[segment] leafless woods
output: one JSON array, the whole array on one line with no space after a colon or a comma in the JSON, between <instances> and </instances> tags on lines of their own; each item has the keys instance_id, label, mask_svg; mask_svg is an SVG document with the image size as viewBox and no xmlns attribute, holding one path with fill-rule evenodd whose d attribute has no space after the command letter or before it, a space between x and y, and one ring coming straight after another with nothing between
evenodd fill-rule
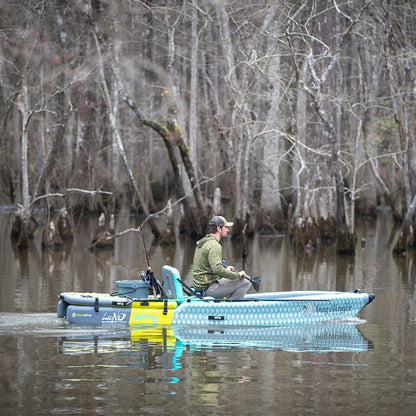
<instances>
[{"instance_id":1,"label":"leafless woods","mask_svg":"<svg viewBox=\"0 0 416 416\"><path fill-rule=\"evenodd\" d=\"M126 201L149 221L154 236L162 235L153 217L172 197L173 206L181 206L183 232L203 234L207 218L215 211L214 196L216 188L221 192L222 209L228 211L236 223L235 236L256 230L291 233L297 246L335 240L339 253L354 253L355 215L372 216L380 203L391 207L396 218L404 222L398 252L415 245L416 200L414 134L415 124L415 90L416 13L409 2L388 0L343 2L335 0L311 1L242 1L163 0L9 1L3 3L0 19L0 72L1 165L0 201L4 204L21 204L26 225L36 205L72 210L110 211ZM66 192L70 189L81 189L88 192Z\"/></svg>"}]
</instances>

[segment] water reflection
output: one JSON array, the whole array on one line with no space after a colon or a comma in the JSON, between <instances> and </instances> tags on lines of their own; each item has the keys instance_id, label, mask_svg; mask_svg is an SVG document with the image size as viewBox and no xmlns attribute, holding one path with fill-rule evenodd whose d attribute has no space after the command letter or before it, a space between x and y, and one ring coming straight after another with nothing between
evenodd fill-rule
<instances>
[{"instance_id":1,"label":"water reflection","mask_svg":"<svg viewBox=\"0 0 416 416\"><path fill-rule=\"evenodd\" d=\"M289 327L274 327L236 328L199 328L183 327L173 329L173 335L184 344L188 345L192 348L206 347L213 348L246 347L252 349L259 349L302 352L311 351L366 351L374 349L372 341L365 339L355 323L330 322L321 324L301 325L296 325Z\"/></svg>"},{"instance_id":2,"label":"water reflection","mask_svg":"<svg viewBox=\"0 0 416 416\"><path fill-rule=\"evenodd\" d=\"M129 357L134 358L134 362L129 362L128 366L131 368L144 369L160 368L166 370L170 370L177 369L181 367L179 360L182 353L182 348L172 333L172 328L151 328L131 329L125 329L121 331L99 333L91 335L82 334L59 337L57 347L58 354L113 354L118 357ZM168 381L166 379L162 382L173 382L177 379L173 378ZM124 363L120 367L124 367L128 364Z\"/></svg>"},{"instance_id":3,"label":"water reflection","mask_svg":"<svg viewBox=\"0 0 416 416\"><path fill-rule=\"evenodd\" d=\"M143 359L143 368L147 368L152 365L151 359L156 353L166 365L162 368L180 368L179 360L184 349L189 351L240 348L303 352L310 351L320 352L339 351L368 351L373 349L373 343L362 335L356 322L330 322L312 325L299 325L287 327L260 327L238 328L216 327L210 328L204 327L132 328L119 331L88 335L83 334L60 337L58 343L58 353L67 354L104 353L129 354L140 355Z\"/></svg>"}]
</instances>

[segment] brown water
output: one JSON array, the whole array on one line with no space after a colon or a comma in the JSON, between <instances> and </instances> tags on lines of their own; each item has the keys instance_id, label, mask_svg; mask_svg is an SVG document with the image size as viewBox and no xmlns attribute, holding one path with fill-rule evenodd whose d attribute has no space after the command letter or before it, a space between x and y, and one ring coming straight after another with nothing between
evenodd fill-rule
<instances>
[{"instance_id":1,"label":"brown water","mask_svg":"<svg viewBox=\"0 0 416 416\"><path fill-rule=\"evenodd\" d=\"M115 280L133 279L145 266L141 239L134 233L118 239L114 251L89 252L86 248L93 234L94 222L86 220L78 223L75 241L66 245L64 251L42 251L38 243L25 254L14 251L9 238L10 224L8 214L0 215L0 259L1 269L0 292L0 415L208 415L212 414L313 415L413 415L416 410L416 323L415 258L413 254L396 259L391 256L392 228L389 213L381 210L377 222L361 222L357 232L358 240L367 239L365 248L358 247L355 258L336 258L329 247L308 255L294 252L283 237L256 237L249 245L249 256L244 268L249 274L262 276L262 291L323 289L328 290L351 290L357 288L376 293L376 299L361 312L358 319L348 322L241 332L237 329L219 332L183 331L176 328L90 328L69 326L56 317L57 295L64 290L109 292L115 290ZM189 283L194 242L180 240L175 248L151 250L151 265L157 276L163 264L170 264L178 268ZM240 257L241 247L227 243L224 249L237 268L243 267ZM132 221L127 215L117 218L117 231L130 227Z\"/></svg>"}]
</instances>

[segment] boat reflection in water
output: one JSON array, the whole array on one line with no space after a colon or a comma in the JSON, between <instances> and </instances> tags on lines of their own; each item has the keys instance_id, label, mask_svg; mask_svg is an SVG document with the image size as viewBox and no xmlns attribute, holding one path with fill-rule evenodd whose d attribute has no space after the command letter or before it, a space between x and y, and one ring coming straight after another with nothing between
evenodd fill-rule
<instances>
[{"instance_id":1,"label":"boat reflection in water","mask_svg":"<svg viewBox=\"0 0 416 416\"><path fill-rule=\"evenodd\" d=\"M373 349L373 343L363 337L356 324L352 323L331 322L327 323L274 327L264 327L220 328L216 327L211 329L204 327L199 328L181 327L173 329L173 335L179 341L192 347L199 347L203 346L210 347L214 346L221 347L245 347L257 349L265 349L302 352L311 351L367 351Z\"/></svg>"},{"instance_id":2,"label":"boat reflection in water","mask_svg":"<svg viewBox=\"0 0 416 416\"><path fill-rule=\"evenodd\" d=\"M115 332L106 332L90 335L72 333L68 336L59 338L58 347L58 352L65 354L108 353L118 353L127 354L147 351L151 348L159 351L170 353L174 368L178 365L177 360L185 349L188 351L227 348L241 348L275 350L303 352L311 351L320 352L340 351L359 352L373 350L373 343L362 335L356 322L330 322L317 324L285 326L281 327L220 327L142 327L125 329Z\"/></svg>"}]
</instances>

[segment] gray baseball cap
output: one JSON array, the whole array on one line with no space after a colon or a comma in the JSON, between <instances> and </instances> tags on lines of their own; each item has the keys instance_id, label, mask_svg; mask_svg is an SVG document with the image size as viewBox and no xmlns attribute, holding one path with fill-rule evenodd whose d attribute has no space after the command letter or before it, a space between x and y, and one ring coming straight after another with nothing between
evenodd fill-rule
<instances>
[{"instance_id":1,"label":"gray baseball cap","mask_svg":"<svg viewBox=\"0 0 416 416\"><path fill-rule=\"evenodd\" d=\"M212 226L221 227L225 226L230 227L233 225L233 222L228 222L224 217L220 216L215 216L210 220L209 225Z\"/></svg>"}]
</instances>

